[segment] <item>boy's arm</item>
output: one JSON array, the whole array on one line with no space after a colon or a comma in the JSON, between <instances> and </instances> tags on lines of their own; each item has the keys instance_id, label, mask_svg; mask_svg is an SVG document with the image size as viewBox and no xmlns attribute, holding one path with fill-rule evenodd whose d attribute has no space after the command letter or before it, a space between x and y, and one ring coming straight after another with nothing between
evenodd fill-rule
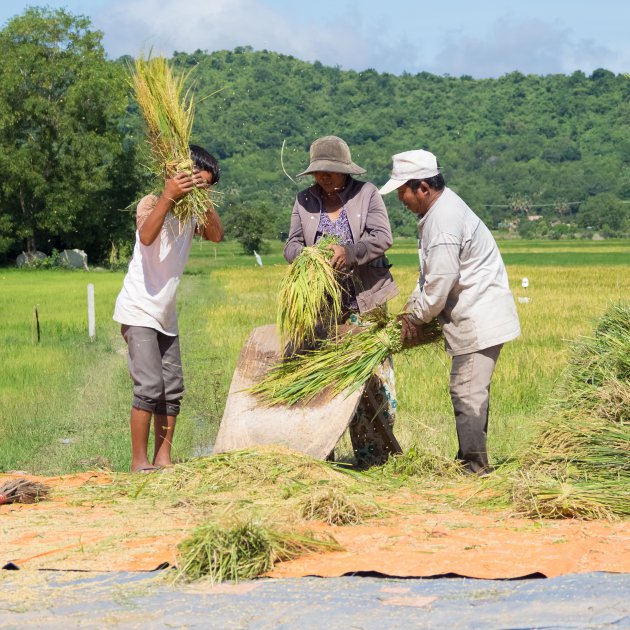
<instances>
[{"instance_id":1,"label":"boy's arm","mask_svg":"<svg viewBox=\"0 0 630 630\"><path fill-rule=\"evenodd\" d=\"M137 223L140 241L145 246L151 245L155 240L161 231L166 215L173 207L175 202L190 192L195 186L192 177L186 173L179 173L172 178L166 181L164 190L158 199L150 214L142 221L139 216Z\"/></svg>"},{"instance_id":2,"label":"boy's arm","mask_svg":"<svg viewBox=\"0 0 630 630\"><path fill-rule=\"evenodd\" d=\"M210 205L206 213L206 223L203 227L199 227L198 230L203 239L215 242L219 242L223 240L224 234L224 229L220 217L212 205Z\"/></svg>"}]
</instances>

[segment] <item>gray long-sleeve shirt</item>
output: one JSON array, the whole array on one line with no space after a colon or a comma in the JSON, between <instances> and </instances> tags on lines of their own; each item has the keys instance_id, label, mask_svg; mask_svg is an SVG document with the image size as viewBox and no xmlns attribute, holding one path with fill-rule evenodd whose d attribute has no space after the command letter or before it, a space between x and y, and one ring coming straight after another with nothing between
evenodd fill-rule
<instances>
[{"instance_id":1,"label":"gray long-sleeve shirt","mask_svg":"<svg viewBox=\"0 0 630 630\"><path fill-rule=\"evenodd\" d=\"M420 277L416 289L412 292L409 302L414 317L426 323L437 316L443 327L447 352L452 356L470 353L507 342L520 336L520 326L513 297L510 290L506 270L496 243L489 230L460 197L449 188L445 188L433 205L419 222Z\"/></svg>"}]
</instances>

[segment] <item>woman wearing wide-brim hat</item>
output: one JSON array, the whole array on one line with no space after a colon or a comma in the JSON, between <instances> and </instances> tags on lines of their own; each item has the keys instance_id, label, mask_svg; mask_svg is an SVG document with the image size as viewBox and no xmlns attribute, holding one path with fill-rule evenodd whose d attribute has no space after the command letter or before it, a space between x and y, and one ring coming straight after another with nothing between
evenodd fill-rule
<instances>
[{"instance_id":1,"label":"woman wearing wide-brim hat","mask_svg":"<svg viewBox=\"0 0 630 630\"><path fill-rule=\"evenodd\" d=\"M289 234L284 250L285 259L291 264L305 246L313 246L323 235L334 235L338 237L340 245L330 245L333 255L330 262L338 270L346 273L343 294L344 315L354 322L364 313L384 304L396 295L398 290L391 274L385 252L391 247L393 240L387 210L378 189L371 183L357 180L352 176L364 174L366 170L353 162L347 142L336 136L325 136L314 141L310 148L310 165L297 176L313 175L316 183L297 194L293 209ZM378 422L393 427L396 406L393 373L391 360L385 362L368 385L350 427L350 434L358 465L363 467L384 463L391 451L379 437Z\"/></svg>"}]
</instances>

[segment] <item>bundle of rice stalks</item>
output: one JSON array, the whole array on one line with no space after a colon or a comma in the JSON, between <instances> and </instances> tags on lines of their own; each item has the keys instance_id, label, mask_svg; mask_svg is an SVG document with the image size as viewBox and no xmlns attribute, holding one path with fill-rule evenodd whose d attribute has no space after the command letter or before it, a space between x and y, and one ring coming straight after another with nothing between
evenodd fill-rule
<instances>
[{"instance_id":1,"label":"bundle of rice stalks","mask_svg":"<svg viewBox=\"0 0 630 630\"><path fill-rule=\"evenodd\" d=\"M212 524L205 524L194 530L190 536L178 545L179 561L178 577L191 581L206 577L214 583L251 579L266 573L278 562L291 560L308 554L343 550L333 538L316 538L314 534L307 532L303 533L268 528L256 523L248 522L227 528Z\"/></svg>"},{"instance_id":2,"label":"bundle of rice stalks","mask_svg":"<svg viewBox=\"0 0 630 630\"><path fill-rule=\"evenodd\" d=\"M259 396L264 403L270 405L282 404L291 406L299 402L305 403L328 387L333 395L338 395L347 390L354 391L366 382L386 357L402 351L401 334L401 326L395 317L387 316L384 311L378 309L373 313L374 319L370 324L345 334L341 339L328 339L318 348L293 355L272 368L261 381L252 387L250 391ZM424 343L431 343L441 338L441 329L436 320L424 325L423 334Z\"/></svg>"},{"instance_id":3,"label":"bundle of rice stalks","mask_svg":"<svg viewBox=\"0 0 630 630\"><path fill-rule=\"evenodd\" d=\"M331 236L324 236L315 246L305 247L289 267L281 282L278 297L277 325L283 349L288 342L293 350L312 345L327 331L333 330L341 315L342 309L342 291L338 278L338 274L329 262L334 252L328 248L330 244L338 243L338 238Z\"/></svg>"},{"instance_id":4,"label":"bundle of rice stalks","mask_svg":"<svg viewBox=\"0 0 630 630\"><path fill-rule=\"evenodd\" d=\"M335 488L320 491L304 498L300 505L300 513L303 519L322 521L329 525L356 525L362 523L366 518L378 516L381 511L375 504L370 505L364 502L360 502Z\"/></svg>"},{"instance_id":5,"label":"bundle of rice stalks","mask_svg":"<svg viewBox=\"0 0 630 630\"><path fill-rule=\"evenodd\" d=\"M194 107L193 96L190 89L184 89L189 76L189 72L175 77L167 61L161 56L144 58L141 54L131 70L133 90L146 124L146 137L152 157L150 168L153 175L162 182L180 171L192 174L193 168L189 146L193 121ZM210 190L195 188L177 202L173 210L174 215L185 225L194 219L202 227L206 222L206 212L211 201Z\"/></svg>"},{"instance_id":6,"label":"bundle of rice stalks","mask_svg":"<svg viewBox=\"0 0 630 630\"><path fill-rule=\"evenodd\" d=\"M628 501L630 497L626 494L617 495L618 484L611 480L580 478L579 474L565 467L549 466L541 466L518 471L513 479L511 487L511 499L516 508L522 513L539 518L580 518L584 519L613 518L617 515L629 515Z\"/></svg>"},{"instance_id":7,"label":"bundle of rice stalks","mask_svg":"<svg viewBox=\"0 0 630 630\"><path fill-rule=\"evenodd\" d=\"M561 517L567 516L589 518L600 516L630 516L630 305L612 305L599 321L592 337L582 339L574 344L571 359L558 393L547 417L541 424L538 436L523 458L523 469L513 481L512 494L519 509L528 514Z\"/></svg>"},{"instance_id":8,"label":"bundle of rice stalks","mask_svg":"<svg viewBox=\"0 0 630 630\"><path fill-rule=\"evenodd\" d=\"M38 502L46 498L50 490L49 486L38 482L34 482L23 478L11 479L0 487L0 505L11 503L21 503L28 504Z\"/></svg>"}]
</instances>

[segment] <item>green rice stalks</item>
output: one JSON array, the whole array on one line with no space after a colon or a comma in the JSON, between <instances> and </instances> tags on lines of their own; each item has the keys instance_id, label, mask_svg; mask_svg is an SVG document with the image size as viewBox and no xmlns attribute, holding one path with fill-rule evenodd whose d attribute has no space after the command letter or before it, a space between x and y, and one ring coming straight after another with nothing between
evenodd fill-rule
<instances>
[{"instance_id":1,"label":"green rice stalks","mask_svg":"<svg viewBox=\"0 0 630 630\"><path fill-rule=\"evenodd\" d=\"M308 350L288 358L271 369L260 382L249 389L268 405L306 403L328 388L333 395L354 391L363 385L372 375L377 367L390 355L402 351L401 336L401 326L395 317L384 316L382 310L376 309L376 319L371 324L345 334L340 340L330 339L325 341L322 346L314 350ZM433 340L441 339L441 331L436 321L426 325L425 339L428 344L430 328L434 331Z\"/></svg>"},{"instance_id":2,"label":"green rice stalks","mask_svg":"<svg viewBox=\"0 0 630 630\"><path fill-rule=\"evenodd\" d=\"M334 329L341 316L342 310L342 290L338 280L338 274L329 262L334 252L327 247L338 242L337 237L325 236L315 246L305 247L289 267L281 282L278 295L277 325L283 349L288 343L293 350L314 345L318 339Z\"/></svg>"},{"instance_id":3,"label":"green rice stalks","mask_svg":"<svg viewBox=\"0 0 630 630\"><path fill-rule=\"evenodd\" d=\"M462 464L456 460L444 456L437 451L426 446L420 446L413 443L404 453L391 456L383 466L374 467L366 471L365 474L376 479L389 479L396 478L403 484L414 478L433 478L441 480L459 480L464 472Z\"/></svg>"},{"instance_id":4,"label":"green rice stalks","mask_svg":"<svg viewBox=\"0 0 630 630\"><path fill-rule=\"evenodd\" d=\"M178 545L179 561L178 577L191 581L206 578L215 583L230 581L236 582L257 577L270 571L277 562L288 561L308 554L343 550L332 537L319 538L310 532L300 533L293 531L268 528L252 522L241 524L237 524L227 529L211 523L200 526L194 530L188 538Z\"/></svg>"},{"instance_id":5,"label":"green rice stalks","mask_svg":"<svg viewBox=\"0 0 630 630\"><path fill-rule=\"evenodd\" d=\"M546 418L541 422L537 437L521 459L522 469L513 477L510 491L519 511L532 516L597 518L601 516L630 516L630 306L619 304L610 307L598 322L592 337L581 339L574 344L569 365Z\"/></svg>"},{"instance_id":6,"label":"green rice stalks","mask_svg":"<svg viewBox=\"0 0 630 630\"><path fill-rule=\"evenodd\" d=\"M162 182L180 172L192 174L193 168L189 147L193 121L194 107L193 95L190 88L184 88L190 73L185 73L176 78L164 56L146 57L140 55L131 69L131 81L135 97L146 124L146 139L149 146L152 160L149 167L153 175ZM184 226L194 220L202 227L207 223L206 211L212 203L209 189L195 188L177 202L173 210L174 214Z\"/></svg>"}]
</instances>

